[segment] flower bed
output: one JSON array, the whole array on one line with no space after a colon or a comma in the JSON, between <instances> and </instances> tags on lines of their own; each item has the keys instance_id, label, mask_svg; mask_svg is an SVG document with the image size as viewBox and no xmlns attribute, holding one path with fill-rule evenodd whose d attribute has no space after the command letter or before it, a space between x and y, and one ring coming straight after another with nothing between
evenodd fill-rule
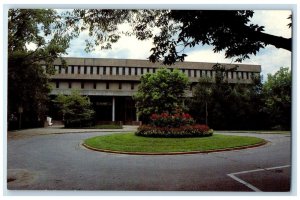
<instances>
[{"instance_id":1,"label":"flower bed","mask_svg":"<svg viewBox=\"0 0 300 200\"><path fill-rule=\"evenodd\" d=\"M177 113L172 115L167 113L163 113L161 114L152 114L150 118L151 121L149 125L144 125L140 126L135 134L138 136L159 137L199 137L212 136L213 132L207 125L203 125L195 124L195 120L187 113Z\"/></svg>"},{"instance_id":2,"label":"flower bed","mask_svg":"<svg viewBox=\"0 0 300 200\"><path fill-rule=\"evenodd\" d=\"M135 134L138 136L159 137L201 137L212 136L213 134L213 130L208 127L209 126L203 125L189 125L177 127L158 127L151 125L144 125L140 126Z\"/></svg>"}]
</instances>

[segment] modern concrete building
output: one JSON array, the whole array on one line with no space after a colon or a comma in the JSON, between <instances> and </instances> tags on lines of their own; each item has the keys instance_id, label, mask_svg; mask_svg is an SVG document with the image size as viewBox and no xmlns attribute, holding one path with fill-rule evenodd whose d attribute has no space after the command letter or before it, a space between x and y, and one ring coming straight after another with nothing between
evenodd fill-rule
<instances>
[{"instance_id":1,"label":"modern concrete building","mask_svg":"<svg viewBox=\"0 0 300 200\"><path fill-rule=\"evenodd\" d=\"M71 90L78 90L80 94L89 96L96 112L97 121L122 121L123 124L131 124L138 121L135 105L132 97L137 90L141 76L146 73L152 73L164 65L160 63L152 63L147 60L119 59L79 58L65 58L68 65L66 68L62 67L60 60L55 61L56 74L51 77L52 91L50 95L53 97L58 94L70 94ZM186 92L187 96L192 96L192 87L195 84L198 82L200 77L214 77L216 72L212 68L215 63L193 62L181 62L170 66L165 66L171 70L177 68L187 75L192 85L189 91ZM240 64L236 71L231 71L226 74L226 77L230 83L234 83L239 82L247 84L252 82L251 76L259 76L261 71L260 65L248 65ZM57 119L57 114L53 110L51 114L54 119ZM232 68L237 65L226 64L226 68Z\"/></svg>"}]
</instances>

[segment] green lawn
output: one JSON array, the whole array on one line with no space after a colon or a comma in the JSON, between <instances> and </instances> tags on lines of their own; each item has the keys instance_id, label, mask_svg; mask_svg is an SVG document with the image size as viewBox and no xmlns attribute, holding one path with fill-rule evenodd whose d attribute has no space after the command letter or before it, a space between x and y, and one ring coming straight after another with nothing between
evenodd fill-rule
<instances>
[{"instance_id":1,"label":"green lawn","mask_svg":"<svg viewBox=\"0 0 300 200\"><path fill-rule=\"evenodd\" d=\"M124 134L115 134L103 136L99 136L87 139L84 142L84 144L90 147L100 149L110 150L114 151L133 152L145 152L149 153L166 152L177 152L198 151L202 151L213 150L238 147L252 145L264 142L264 140L259 138L243 136L238 136L214 135L210 137L179 138L159 138L143 137L134 135L134 133L126 133Z\"/></svg>"},{"instance_id":2,"label":"green lawn","mask_svg":"<svg viewBox=\"0 0 300 200\"><path fill-rule=\"evenodd\" d=\"M223 133L221 132L227 133L225 132L238 133L246 133L261 134L291 134L291 131L282 131L266 130L255 130L257 131L249 130L250 131L244 130L214 130L214 132Z\"/></svg>"}]
</instances>

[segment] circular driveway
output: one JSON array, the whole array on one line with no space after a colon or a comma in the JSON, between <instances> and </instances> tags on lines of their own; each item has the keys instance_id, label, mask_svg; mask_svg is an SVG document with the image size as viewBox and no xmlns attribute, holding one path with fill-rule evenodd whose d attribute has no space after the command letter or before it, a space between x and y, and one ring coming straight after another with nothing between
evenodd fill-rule
<instances>
[{"instance_id":1,"label":"circular driveway","mask_svg":"<svg viewBox=\"0 0 300 200\"><path fill-rule=\"evenodd\" d=\"M92 133L75 133L42 135L19 139L10 139L7 143L7 166L8 190L92 190L145 191L290 191L290 168L291 158L290 135L282 134L225 133L221 134L244 135L259 137L269 141L266 145L249 149L204 154L151 156L147 155L132 155L116 154L92 151L81 146L81 142L85 139L94 136L113 133L96 132Z\"/></svg>"}]
</instances>

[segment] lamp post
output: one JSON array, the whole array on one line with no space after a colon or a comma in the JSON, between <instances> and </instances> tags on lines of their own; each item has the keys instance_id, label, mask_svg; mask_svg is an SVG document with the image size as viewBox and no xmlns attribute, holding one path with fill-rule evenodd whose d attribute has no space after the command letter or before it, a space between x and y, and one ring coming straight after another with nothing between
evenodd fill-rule
<instances>
[{"instance_id":1,"label":"lamp post","mask_svg":"<svg viewBox=\"0 0 300 200\"><path fill-rule=\"evenodd\" d=\"M208 125L208 115L207 104L207 100L206 102L205 106L206 105L205 109L206 113L206 125Z\"/></svg>"},{"instance_id":2,"label":"lamp post","mask_svg":"<svg viewBox=\"0 0 300 200\"><path fill-rule=\"evenodd\" d=\"M21 129L22 121L22 119L23 107L21 106L18 107L19 119L19 129Z\"/></svg>"}]
</instances>

